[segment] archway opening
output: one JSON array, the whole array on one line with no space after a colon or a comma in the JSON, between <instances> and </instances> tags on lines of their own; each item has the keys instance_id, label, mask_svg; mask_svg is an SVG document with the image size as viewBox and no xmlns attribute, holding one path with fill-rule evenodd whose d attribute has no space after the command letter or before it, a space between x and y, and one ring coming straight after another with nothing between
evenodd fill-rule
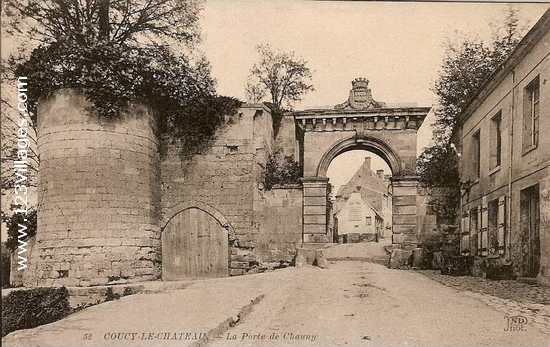
<instances>
[{"instance_id":1,"label":"archway opening","mask_svg":"<svg viewBox=\"0 0 550 347\"><path fill-rule=\"evenodd\" d=\"M337 243L359 243L387 241L391 243L392 229L392 203L391 184L392 170L388 163L388 159L382 157L376 153L363 149L351 149L343 151L331 160L326 173L328 179L330 200L328 208L327 228L332 242Z\"/></svg>"}]
</instances>

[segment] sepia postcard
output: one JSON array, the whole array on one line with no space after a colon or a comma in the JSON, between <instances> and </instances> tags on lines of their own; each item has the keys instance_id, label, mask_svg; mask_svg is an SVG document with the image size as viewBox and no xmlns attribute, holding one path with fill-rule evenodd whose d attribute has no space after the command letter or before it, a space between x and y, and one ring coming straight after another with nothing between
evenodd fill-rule
<instances>
[{"instance_id":1,"label":"sepia postcard","mask_svg":"<svg viewBox=\"0 0 550 347\"><path fill-rule=\"evenodd\" d=\"M550 346L550 2L411 1L33 0L2 0L1 5L1 227L2 345L9 347L92 347L435 346Z\"/></svg>"}]
</instances>

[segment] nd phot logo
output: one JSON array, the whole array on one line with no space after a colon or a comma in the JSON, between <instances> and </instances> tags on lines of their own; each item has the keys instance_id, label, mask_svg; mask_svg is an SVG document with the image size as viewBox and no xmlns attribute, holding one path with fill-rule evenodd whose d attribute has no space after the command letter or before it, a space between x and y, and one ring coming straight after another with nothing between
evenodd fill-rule
<instances>
[{"instance_id":1,"label":"nd phot logo","mask_svg":"<svg viewBox=\"0 0 550 347\"><path fill-rule=\"evenodd\" d=\"M503 330L506 331L526 331L525 325L527 324L528 320L523 316L517 315L519 316L512 316L510 317L506 316L505 318L507 321L507 327Z\"/></svg>"}]
</instances>

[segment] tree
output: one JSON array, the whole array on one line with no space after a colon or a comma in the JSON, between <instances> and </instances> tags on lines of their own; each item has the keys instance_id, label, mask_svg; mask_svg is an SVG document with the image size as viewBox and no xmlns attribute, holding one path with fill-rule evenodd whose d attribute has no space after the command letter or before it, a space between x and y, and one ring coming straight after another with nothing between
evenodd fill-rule
<instances>
[{"instance_id":1,"label":"tree","mask_svg":"<svg viewBox=\"0 0 550 347\"><path fill-rule=\"evenodd\" d=\"M265 190L271 190L274 185L295 184L300 184L300 179L303 175L303 170L301 165L294 160L293 156L285 156L282 158L280 152L276 152L269 155L263 174L263 182Z\"/></svg>"},{"instance_id":2,"label":"tree","mask_svg":"<svg viewBox=\"0 0 550 347\"><path fill-rule=\"evenodd\" d=\"M190 45L198 42L200 38L200 31L198 25L199 15L203 1L199 0L138 0L6 0L4 4L4 10L7 16L6 31L12 34L17 33L42 43L48 44L62 40L69 40L82 45L94 40L107 33L107 40L113 44L126 44L141 45L146 44L170 46L175 42Z\"/></svg>"},{"instance_id":3,"label":"tree","mask_svg":"<svg viewBox=\"0 0 550 347\"><path fill-rule=\"evenodd\" d=\"M27 86L28 111L32 124L36 126L37 114L37 103L39 98L59 88L79 88L94 106L98 116L112 119L120 116L122 110L132 102L146 102L153 110L157 118L161 134L168 134L170 141L179 143L186 153L194 153L212 139L216 130L225 121L225 116L233 113L240 104L238 100L217 95L215 91L215 82L210 73L210 65L203 55L196 51L194 45L201 40L198 20L203 1L153 0L7 0L2 2L3 27L7 34L17 36L19 44L28 43L32 48L29 53L14 52L6 62L2 61L2 71L7 80L15 81L15 76L26 76L31 83ZM2 161L9 161L13 156L13 149L2 142ZM2 190L10 188L8 173L2 172ZM19 116L7 108L6 120L14 119ZM3 127L2 138L11 136Z\"/></svg>"},{"instance_id":4,"label":"tree","mask_svg":"<svg viewBox=\"0 0 550 347\"><path fill-rule=\"evenodd\" d=\"M17 103L10 100L6 97L7 93L2 93L0 101L0 123L2 123L0 135L0 151L1 155L0 164L1 169L0 180L0 185L2 188L2 197L4 197L7 188L13 188L17 179L13 166L13 160L20 160L17 155L18 149L16 140L18 136L17 132L19 127L16 120L13 116L21 113L16 107ZM27 176L28 178L25 183L27 187L36 187L37 183L37 173L40 161L36 150L37 146L37 128L36 123L29 119L27 119L28 124L25 128L27 129L27 137L30 141L30 145L27 149ZM7 69L2 66L1 77L1 81L6 81L10 77ZM7 89L13 87L5 84L1 86Z\"/></svg>"},{"instance_id":5,"label":"tree","mask_svg":"<svg viewBox=\"0 0 550 347\"><path fill-rule=\"evenodd\" d=\"M492 37L489 43L476 36L461 34L454 40L449 40L445 43L446 51L439 76L432 89L438 97L438 106L434 109L436 118L433 128L433 139L435 144L425 149L421 155L418 162L419 174L423 183L429 186L459 186L458 159L456 148L451 142L452 135L456 130L456 121L477 91L496 69L500 64L504 62L521 38L524 27L519 26L517 12L513 7L509 7L503 21L499 24L491 23Z\"/></svg>"},{"instance_id":6,"label":"tree","mask_svg":"<svg viewBox=\"0 0 550 347\"><path fill-rule=\"evenodd\" d=\"M19 245L19 240L25 241L32 237L36 235L37 227L37 212L35 208L31 208L26 215L19 214L15 214L12 216L2 216L2 221L6 223L7 227L8 235L5 246L11 251L14 251ZM26 237L21 237L21 224L27 228L24 231Z\"/></svg>"},{"instance_id":7,"label":"tree","mask_svg":"<svg viewBox=\"0 0 550 347\"><path fill-rule=\"evenodd\" d=\"M432 89L438 97L439 105L435 109L436 119L433 128L433 135L434 145L424 149L418 160L418 169L421 183L428 189L445 187L445 194L439 198L430 199L426 204L436 213L438 222L441 220L444 224L453 224L457 222L460 200L460 191L459 156L453 135L458 130L457 123L458 118L475 94L491 76L501 63L503 63L520 40L520 30L518 23L516 10L509 6L507 14L501 24L492 24L492 37L489 43L475 36L461 34L454 40L449 40L445 43L446 51L439 76ZM446 246L454 250L453 255L458 252L460 239L454 232L445 237L451 237L452 242ZM422 242L427 247L433 240L427 239ZM440 244L442 240L436 240L436 244Z\"/></svg>"},{"instance_id":8,"label":"tree","mask_svg":"<svg viewBox=\"0 0 550 347\"><path fill-rule=\"evenodd\" d=\"M440 144L426 148L420 155L418 160L419 174L422 182L428 186L436 187L453 186L458 186L459 182L459 178L458 165L459 159L454 148L451 144Z\"/></svg>"},{"instance_id":9,"label":"tree","mask_svg":"<svg viewBox=\"0 0 550 347\"><path fill-rule=\"evenodd\" d=\"M21 177L17 176L13 166L15 160L20 160L23 158L18 156L18 142L17 144L19 126L13 116L21 113L14 105L5 98L3 93L0 101L1 131L0 135L1 153L0 165L1 169L0 182L2 201L2 210L0 214L0 220L7 223L8 235L7 244L11 252L13 249L14 241L17 245L17 233L14 239L13 228L17 226L17 222L23 219L22 215L17 215L17 220L11 220L12 214L10 211L14 209L10 202L13 202L14 196L14 189L19 179L20 192L23 192L21 185L25 186L27 198L33 194L37 186L38 171L40 163L39 157L36 151L37 145L37 130L36 123L27 118L28 125L22 128L27 129L25 138L30 141L30 145L25 149L27 154L25 160L27 164L25 176L27 178L21 183ZM27 234L31 237L36 229L36 211L32 206L27 215L29 231ZM2 69L2 80L5 80L6 69ZM32 198L28 198L31 202L28 204L33 205Z\"/></svg>"},{"instance_id":10,"label":"tree","mask_svg":"<svg viewBox=\"0 0 550 347\"><path fill-rule=\"evenodd\" d=\"M314 90L313 86L307 82L312 80L312 73L306 65L307 61L295 57L294 52L286 53L279 50L275 50L269 45L260 45L255 48L260 56L259 62L254 65L251 70L251 74L246 85L246 90L248 99L253 102L260 102L268 93L273 107L279 110L283 109L283 103L290 107L294 102L299 101L304 94Z\"/></svg>"},{"instance_id":11,"label":"tree","mask_svg":"<svg viewBox=\"0 0 550 347\"><path fill-rule=\"evenodd\" d=\"M213 130L222 123L224 110L231 112L238 103L235 99L217 97L215 90L215 82L210 75L210 63L192 46L200 40L198 17L203 1L155 0L58 0L40 1L29 0L25 1L8 1L5 6L10 33L31 34L40 44L24 59L14 56L8 61L14 76L26 76L33 81L28 90L30 117L36 121L36 102L40 96L61 87L81 88L102 117L116 118L131 100L144 100L157 111L161 131L168 132L186 145L199 145L197 138L205 141L213 135ZM189 126L190 117L199 123L193 130ZM205 131L197 135L197 128Z\"/></svg>"},{"instance_id":12,"label":"tree","mask_svg":"<svg viewBox=\"0 0 550 347\"><path fill-rule=\"evenodd\" d=\"M1 130L1 160L0 164L1 168L0 185L2 188L2 197L7 189L14 188L17 177L13 168L13 160L19 160L17 153L18 150L16 141L17 137L17 122L9 115L13 107L6 100L1 100L1 121L2 125ZM27 160L27 179L25 183L27 187L37 187L37 174L40 162L38 154L36 153L37 143L36 123L31 120L27 120L29 123L27 128L27 139L31 142L27 149L28 153Z\"/></svg>"}]
</instances>

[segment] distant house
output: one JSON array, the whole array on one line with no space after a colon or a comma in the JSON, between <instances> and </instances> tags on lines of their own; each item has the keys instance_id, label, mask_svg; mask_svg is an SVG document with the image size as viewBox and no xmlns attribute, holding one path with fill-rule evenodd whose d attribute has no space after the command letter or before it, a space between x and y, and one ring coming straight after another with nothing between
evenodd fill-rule
<instances>
[{"instance_id":1,"label":"distant house","mask_svg":"<svg viewBox=\"0 0 550 347\"><path fill-rule=\"evenodd\" d=\"M341 208L337 211L335 215L338 221L338 235L350 234L351 233L368 234L373 236L369 239L375 239L377 235L381 235L384 221L382 217L376 210L376 209L363 199L360 192L353 192L346 201L341 204Z\"/></svg>"},{"instance_id":2,"label":"distant house","mask_svg":"<svg viewBox=\"0 0 550 347\"><path fill-rule=\"evenodd\" d=\"M488 267L511 266L515 275L525 277L537 277L541 282L550 283L550 57L550 10L548 10L527 34L512 53L508 60L503 63L479 91L460 117L458 123L459 131L455 134L460 143L461 161L460 167L462 192L461 205L462 224L461 253L474 258L474 274L485 275Z\"/></svg>"},{"instance_id":3,"label":"distant house","mask_svg":"<svg viewBox=\"0 0 550 347\"><path fill-rule=\"evenodd\" d=\"M336 199L334 208L337 226L338 234L341 235L352 233L368 234L373 235L368 239L374 239L374 235L385 237L391 237L391 226L392 212L391 195L388 189L390 182L390 175L384 175L384 170L377 170L376 173L371 170L371 157L366 157L362 165L352 177L346 185L341 186L336 195Z\"/></svg>"}]
</instances>

